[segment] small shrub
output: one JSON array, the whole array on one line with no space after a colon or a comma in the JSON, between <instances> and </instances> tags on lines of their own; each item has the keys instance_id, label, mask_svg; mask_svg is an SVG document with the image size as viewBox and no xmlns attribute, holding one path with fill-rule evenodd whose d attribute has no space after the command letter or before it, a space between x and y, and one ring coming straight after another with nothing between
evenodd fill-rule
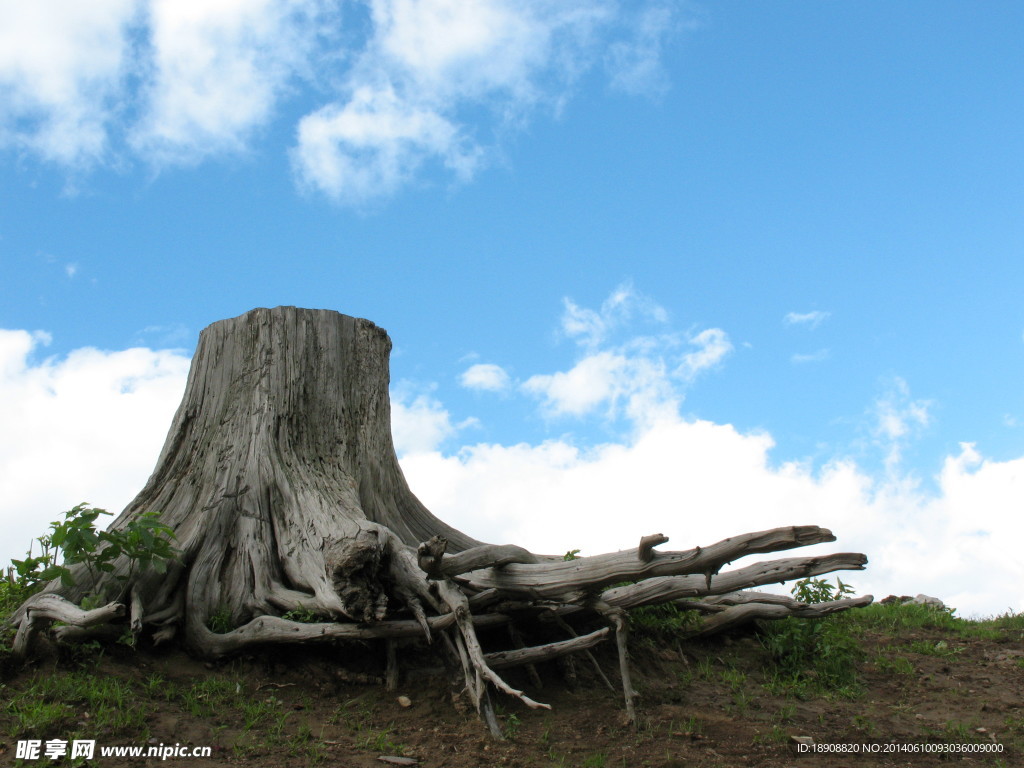
<instances>
[{"instance_id":1,"label":"small shrub","mask_svg":"<svg viewBox=\"0 0 1024 768\"><path fill-rule=\"evenodd\" d=\"M763 625L761 632L762 643L773 659L777 674L772 677L776 686L785 683L795 688L810 688L829 693L853 696L857 681L857 663L864 654L845 620L846 614L819 619L803 619L790 617ZM807 603L820 603L839 599L855 590L838 579L835 588L823 579L805 579L797 582L792 591L794 598Z\"/></svg>"}]
</instances>

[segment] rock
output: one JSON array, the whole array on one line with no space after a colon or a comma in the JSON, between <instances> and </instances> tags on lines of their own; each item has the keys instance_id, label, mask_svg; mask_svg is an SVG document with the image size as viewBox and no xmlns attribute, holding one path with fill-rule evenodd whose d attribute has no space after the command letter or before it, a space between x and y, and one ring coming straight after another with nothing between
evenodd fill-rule
<instances>
[{"instance_id":1,"label":"rock","mask_svg":"<svg viewBox=\"0 0 1024 768\"><path fill-rule=\"evenodd\" d=\"M397 697L398 704L404 708L409 708L412 704L411 699L406 696L402 695Z\"/></svg>"},{"instance_id":2,"label":"rock","mask_svg":"<svg viewBox=\"0 0 1024 768\"><path fill-rule=\"evenodd\" d=\"M900 596L890 595L880 601L880 603L886 605L895 603L900 604L909 604L928 605L944 611L946 607L943 601L938 598L922 594L918 594L915 598L907 595Z\"/></svg>"},{"instance_id":3,"label":"rock","mask_svg":"<svg viewBox=\"0 0 1024 768\"><path fill-rule=\"evenodd\" d=\"M790 737L792 743L799 745L809 746L813 746L815 743L813 737L805 736L794 736L796 735Z\"/></svg>"}]
</instances>

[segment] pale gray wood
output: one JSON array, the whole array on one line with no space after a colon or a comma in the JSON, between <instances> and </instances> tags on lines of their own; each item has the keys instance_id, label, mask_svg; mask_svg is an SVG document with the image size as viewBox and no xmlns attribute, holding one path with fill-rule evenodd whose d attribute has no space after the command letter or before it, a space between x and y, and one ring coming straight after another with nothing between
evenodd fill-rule
<instances>
[{"instance_id":1,"label":"pale gray wood","mask_svg":"<svg viewBox=\"0 0 1024 768\"><path fill-rule=\"evenodd\" d=\"M517 648L513 650L494 652L485 654L484 658L492 669L498 669L521 665L530 665L557 658L566 654L582 651L589 649L606 639L611 630L608 626L588 634L561 641L554 642L539 646Z\"/></svg>"}]
</instances>

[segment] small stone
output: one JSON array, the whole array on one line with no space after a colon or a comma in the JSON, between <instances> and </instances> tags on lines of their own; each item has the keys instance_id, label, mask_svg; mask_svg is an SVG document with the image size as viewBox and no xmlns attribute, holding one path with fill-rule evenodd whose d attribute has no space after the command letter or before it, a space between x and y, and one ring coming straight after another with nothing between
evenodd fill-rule
<instances>
[{"instance_id":1,"label":"small stone","mask_svg":"<svg viewBox=\"0 0 1024 768\"><path fill-rule=\"evenodd\" d=\"M404 708L408 708L413 704L410 698L404 695L402 695L397 697L397 701L400 706Z\"/></svg>"},{"instance_id":2,"label":"small stone","mask_svg":"<svg viewBox=\"0 0 1024 768\"><path fill-rule=\"evenodd\" d=\"M796 744L808 746L813 746L815 743L813 737L805 736L794 736L796 735L790 737L792 742Z\"/></svg>"}]
</instances>

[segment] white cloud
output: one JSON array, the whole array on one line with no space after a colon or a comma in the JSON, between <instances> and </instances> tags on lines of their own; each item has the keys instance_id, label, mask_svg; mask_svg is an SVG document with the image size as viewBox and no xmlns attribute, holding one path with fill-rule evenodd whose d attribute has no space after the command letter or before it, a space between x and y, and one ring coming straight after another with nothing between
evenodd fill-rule
<instances>
[{"instance_id":1,"label":"white cloud","mask_svg":"<svg viewBox=\"0 0 1024 768\"><path fill-rule=\"evenodd\" d=\"M820 362L828 359L830 355L829 349L824 348L812 353L794 353L789 360L796 364L800 364L816 362Z\"/></svg>"},{"instance_id":2,"label":"white cloud","mask_svg":"<svg viewBox=\"0 0 1024 768\"><path fill-rule=\"evenodd\" d=\"M676 11L667 4L642 7L630 25L632 34L629 38L617 41L609 46L605 58L606 66L610 72L612 88L628 93L648 95L659 95L669 88L668 76L662 64L662 51L667 37L675 31L677 24Z\"/></svg>"},{"instance_id":3,"label":"white cloud","mask_svg":"<svg viewBox=\"0 0 1024 768\"><path fill-rule=\"evenodd\" d=\"M488 364L480 363L471 366L460 375L460 385L469 389L497 392L505 391L509 388L511 383L509 375L502 367L495 364Z\"/></svg>"},{"instance_id":4,"label":"white cloud","mask_svg":"<svg viewBox=\"0 0 1024 768\"><path fill-rule=\"evenodd\" d=\"M464 139L455 125L430 108L416 106L398 98L392 88L363 87L357 90L346 105L330 105L302 118L298 128L298 143L292 154L293 168L305 186L319 191L340 202L358 204L393 192L411 179L422 164L430 159L439 159L461 179L469 179L480 161L480 150Z\"/></svg>"},{"instance_id":5,"label":"white cloud","mask_svg":"<svg viewBox=\"0 0 1024 768\"><path fill-rule=\"evenodd\" d=\"M607 341L610 334L638 316L657 324L668 323L668 312L651 299L638 292L629 281L619 284L602 303L598 310L582 307L566 296L563 300L563 312L560 325L563 334L585 347L596 347Z\"/></svg>"},{"instance_id":6,"label":"white cloud","mask_svg":"<svg viewBox=\"0 0 1024 768\"><path fill-rule=\"evenodd\" d=\"M585 555L635 546L642 535L661 531L672 538L668 548L703 546L734 534L793 524L817 524L832 529L839 541L779 556L861 550L870 557L867 571L839 575L865 594L933 594L967 615L1024 610L1024 568L1013 544L1024 534L1020 509L1024 501L1024 459L1007 462L984 461L969 446L945 462L937 495L924 494L903 483L874 479L850 461L837 461L815 473L800 464L771 465L772 438L763 433L741 434L728 425L663 417L628 442L602 444L586 451L564 440L507 446L488 444L463 447L456 455L426 453L403 458L403 469L414 491L439 517L482 540L517 543L535 551L557 554L579 547Z\"/></svg>"},{"instance_id":7,"label":"white cloud","mask_svg":"<svg viewBox=\"0 0 1024 768\"><path fill-rule=\"evenodd\" d=\"M343 6L323 0L43 0L21 3L5 0L0 3L0 147L13 148L77 170L106 162L122 168L126 157L157 166L195 163L212 156L241 152L282 113L285 100L300 93L315 103L297 122L291 158L298 183L342 202L358 205L390 195L431 166L460 181L472 178L507 133L521 129L540 108L557 114L582 73L594 66L606 52L613 85L633 92L656 91L665 79L657 60L675 14L663 3L628 8L610 0L555 3L545 0L376 0Z\"/></svg>"},{"instance_id":8,"label":"white cloud","mask_svg":"<svg viewBox=\"0 0 1024 768\"><path fill-rule=\"evenodd\" d=\"M812 311L805 313L789 312L784 316L783 321L786 325L801 325L806 326L813 330L830 317L832 313L821 311Z\"/></svg>"},{"instance_id":9,"label":"white cloud","mask_svg":"<svg viewBox=\"0 0 1024 768\"><path fill-rule=\"evenodd\" d=\"M710 328L691 336L689 341L691 345L698 346L698 350L685 354L676 372L680 376L687 381L691 381L704 371L717 367L733 349L727 334L723 330L716 328Z\"/></svg>"},{"instance_id":10,"label":"white cloud","mask_svg":"<svg viewBox=\"0 0 1024 768\"><path fill-rule=\"evenodd\" d=\"M580 306L566 297L560 327L563 334L575 340L584 354L569 370L530 376L520 386L521 391L540 400L543 414L548 417L582 417L598 412L607 420L627 419L635 429L646 426L661 418L677 414L686 389L703 372L719 365L733 348L727 334L722 329L712 328L690 334L684 341L679 334L666 331L668 312L627 283L616 288L597 310ZM637 319L656 323L662 333L654 336L633 335L612 344L612 338L617 332L630 330Z\"/></svg>"},{"instance_id":11,"label":"white cloud","mask_svg":"<svg viewBox=\"0 0 1024 768\"><path fill-rule=\"evenodd\" d=\"M629 437L587 447L562 439L533 444L465 444L452 454L440 449L470 423L454 424L445 406L430 394L406 392L400 385L392 395L393 431L405 473L414 491L442 519L483 540L518 543L540 552L561 553L578 547L588 554L634 546L642 535L663 531L676 549L708 544L737 533L793 524L816 524L831 528L840 540L805 552L862 551L871 558L867 572L842 575L861 592L936 595L969 615L1024 609L1024 569L1016 545L1024 536L1024 458L994 462L967 443L943 462L934 493L924 492L893 470L875 478L850 460L836 460L817 470L803 464L772 461L772 436L762 432L743 433L726 424L684 419L671 406L679 390L661 388L672 379L656 367L653 352L672 349L639 344L588 354L597 392L588 396L585 382L577 391L553 374L537 392L552 406L593 412L616 398L637 427ZM60 512L83 500L118 511L137 493L150 473L182 392L189 362L180 354L141 348L112 352L81 348L62 358L37 359L49 341L46 333L0 330L0 418L7 439L0 443L0 513L6 545L2 558L18 557ZM929 421L928 406L897 381L872 410L882 439L903 440ZM654 390L641 398L642 386L628 383L633 374Z\"/></svg>"},{"instance_id":12,"label":"white cloud","mask_svg":"<svg viewBox=\"0 0 1024 768\"><path fill-rule=\"evenodd\" d=\"M153 468L171 419L183 392L190 359L177 353L137 348L112 353L89 348L77 349L65 358L52 358L34 363L33 354L48 342L48 335L0 329L0 418L6 438L0 442L0 518L4 531L4 560L22 555L32 540L45 532L50 521L79 502L88 501L117 513L141 489Z\"/></svg>"},{"instance_id":13,"label":"white cloud","mask_svg":"<svg viewBox=\"0 0 1024 768\"><path fill-rule=\"evenodd\" d=\"M133 128L131 140L135 150L152 162L195 162L207 154L242 150L253 130L269 121L275 106L297 71L303 69L314 48L321 3L310 0L152 0L148 5L151 54L143 96L145 103L143 120Z\"/></svg>"},{"instance_id":14,"label":"white cloud","mask_svg":"<svg viewBox=\"0 0 1024 768\"><path fill-rule=\"evenodd\" d=\"M888 383L883 394L879 396L871 406L870 413L872 420L871 433L877 444L886 451L885 464L890 470L894 470L901 461L903 451L909 438L918 433L929 425L931 421L930 409L935 405L929 400L911 398L910 389L906 381L899 377L893 377Z\"/></svg>"},{"instance_id":15,"label":"white cloud","mask_svg":"<svg viewBox=\"0 0 1024 768\"><path fill-rule=\"evenodd\" d=\"M126 34L135 17L138 4L132 0L100 0L84 3L73 0L39 0L34 2L0 1L0 144L36 153L45 160L76 168L100 161L108 151L108 124L116 114L116 102L126 74L128 47Z\"/></svg>"},{"instance_id":16,"label":"white cloud","mask_svg":"<svg viewBox=\"0 0 1024 768\"><path fill-rule=\"evenodd\" d=\"M481 125L496 121L498 132L522 123L540 101L560 98L567 83L597 55L591 36L596 26L614 20L611 6L601 0L566 5L543 2L513 2L509 0L374 0L370 3L371 34L351 67L335 100L302 120L291 159L297 175L307 188L318 190L339 201L358 204L389 195L432 162L440 163L460 181L468 180L484 163L489 137L480 135L462 116L467 108L491 114Z\"/></svg>"},{"instance_id":17,"label":"white cloud","mask_svg":"<svg viewBox=\"0 0 1024 768\"><path fill-rule=\"evenodd\" d=\"M450 415L436 399L426 394L411 395L403 386L391 391L392 434L396 452L400 454L417 454L437 450L444 441L457 433L457 427L451 423Z\"/></svg>"}]
</instances>

